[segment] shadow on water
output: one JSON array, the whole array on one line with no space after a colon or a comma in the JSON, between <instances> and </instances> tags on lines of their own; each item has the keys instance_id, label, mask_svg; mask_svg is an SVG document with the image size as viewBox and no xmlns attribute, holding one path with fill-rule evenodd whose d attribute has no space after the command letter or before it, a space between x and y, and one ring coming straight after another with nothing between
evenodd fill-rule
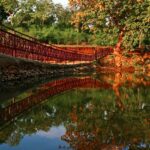
<instances>
[{"instance_id":1,"label":"shadow on water","mask_svg":"<svg viewBox=\"0 0 150 150\"><path fill-rule=\"evenodd\" d=\"M42 150L55 149L96 150L110 150L119 149L123 150L136 149L150 149L150 90L149 86L150 84L148 75L141 75L124 73L124 74L117 73L115 74L96 74L95 77L90 76L78 77L70 77L58 79L55 79L51 81L40 82L39 84L32 84L29 86L29 90L23 90L24 95L20 89L20 87L18 94L23 96L14 96L13 101L6 100L1 102L0 115L0 150L3 149L9 150L13 149L22 150L33 149Z\"/></svg>"}]
</instances>

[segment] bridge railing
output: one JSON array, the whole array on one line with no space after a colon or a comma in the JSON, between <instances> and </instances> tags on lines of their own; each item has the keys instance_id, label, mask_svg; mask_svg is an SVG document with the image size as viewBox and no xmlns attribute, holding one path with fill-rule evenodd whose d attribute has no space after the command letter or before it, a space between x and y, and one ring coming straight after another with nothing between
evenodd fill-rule
<instances>
[{"instance_id":1,"label":"bridge railing","mask_svg":"<svg viewBox=\"0 0 150 150\"><path fill-rule=\"evenodd\" d=\"M19 57L28 59L41 61L44 62L48 62L52 60L52 59L56 59L62 61L92 61L96 60L96 59L107 55L111 53L112 52L111 48L101 48L94 51L95 49L96 48L92 49L94 52L90 54L78 50L77 51L78 47L74 48L70 47L68 48L64 47L60 47L52 45L48 45L37 40L36 39L26 35L19 32L17 32L8 28L6 28L2 26L0 29L0 53L1 53L15 57ZM86 47L85 46L84 51L86 51ZM87 51L89 48L88 46Z\"/></svg>"},{"instance_id":2,"label":"bridge railing","mask_svg":"<svg viewBox=\"0 0 150 150\"><path fill-rule=\"evenodd\" d=\"M13 29L9 27L4 25L0 25L0 29L4 31L6 31L13 34L23 38L26 39L31 40L29 41L33 41L37 43L41 43L40 41L33 37L20 32ZM46 43L42 43L43 44L47 45L46 44Z\"/></svg>"},{"instance_id":3,"label":"bridge railing","mask_svg":"<svg viewBox=\"0 0 150 150\"><path fill-rule=\"evenodd\" d=\"M48 60L52 58L75 61L75 60L84 61L91 61L95 58L91 55L80 54L73 52L66 52L65 50L61 50L56 47L55 48L50 46L48 46L39 42L27 39L24 38L12 33L6 31L2 29L0 29L0 52L3 53L16 57L21 57L26 58L43 61Z\"/></svg>"}]
</instances>

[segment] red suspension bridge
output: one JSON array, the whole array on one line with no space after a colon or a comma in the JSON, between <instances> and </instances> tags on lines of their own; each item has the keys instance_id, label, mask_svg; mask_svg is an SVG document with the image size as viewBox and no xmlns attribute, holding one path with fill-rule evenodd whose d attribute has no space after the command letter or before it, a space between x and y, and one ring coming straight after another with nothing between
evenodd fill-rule
<instances>
[{"instance_id":1,"label":"red suspension bridge","mask_svg":"<svg viewBox=\"0 0 150 150\"><path fill-rule=\"evenodd\" d=\"M91 62L98 59L106 56L112 53L114 48L110 47L98 47L86 46L82 47L76 46L61 46L49 45L41 42L36 39L29 36L16 31L6 27L1 26L0 29L0 53L11 56L16 57L32 60L36 60L42 62L53 62L57 63L66 61L69 62L75 62L73 61L80 62Z\"/></svg>"}]
</instances>

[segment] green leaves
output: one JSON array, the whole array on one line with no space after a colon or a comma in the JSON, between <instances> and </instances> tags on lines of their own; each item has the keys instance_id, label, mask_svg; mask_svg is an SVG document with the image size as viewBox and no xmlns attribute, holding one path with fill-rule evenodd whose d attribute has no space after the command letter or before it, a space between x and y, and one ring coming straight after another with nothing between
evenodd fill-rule
<instances>
[{"instance_id":1,"label":"green leaves","mask_svg":"<svg viewBox=\"0 0 150 150\"><path fill-rule=\"evenodd\" d=\"M81 15L80 16L76 22L81 22L83 27L82 30L86 29L85 25L86 26L93 25L91 26L95 29L90 31L94 32L100 30L105 30L106 34L107 33L113 28L117 28L121 33L121 31L125 27L123 43L124 48L130 49L131 48L135 48L143 42L144 38L146 35L150 26L150 8L149 1L147 0L121 0L123 1L117 0L97 0L87 1L89 0L76 1L70 0L70 3L72 4L72 8L74 6L78 6L76 10L74 10L76 16L80 11L80 14L86 14L84 15L85 16ZM86 18L83 22L83 17ZM113 33L117 35L115 32Z\"/></svg>"},{"instance_id":2,"label":"green leaves","mask_svg":"<svg viewBox=\"0 0 150 150\"><path fill-rule=\"evenodd\" d=\"M4 9L4 8L1 4L0 6L0 24L1 24L3 20L7 18L7 14L8 15Z\"/></svg>"}]
</instances>

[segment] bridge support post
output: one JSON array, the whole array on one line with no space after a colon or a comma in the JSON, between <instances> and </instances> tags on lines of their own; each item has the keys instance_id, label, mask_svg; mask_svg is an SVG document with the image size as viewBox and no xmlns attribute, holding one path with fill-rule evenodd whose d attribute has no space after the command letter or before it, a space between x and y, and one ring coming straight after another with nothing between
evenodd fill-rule
<instances>
[{"instance_id":1,"label":"bridge support post","mask_svg":"<svg viewBox=\"0 0 150 150\"><path fill-rule=\"evenodd\" d=\"M95 59L97 62L97 49L95 49Z\"/></svg>"}]
</instances>

